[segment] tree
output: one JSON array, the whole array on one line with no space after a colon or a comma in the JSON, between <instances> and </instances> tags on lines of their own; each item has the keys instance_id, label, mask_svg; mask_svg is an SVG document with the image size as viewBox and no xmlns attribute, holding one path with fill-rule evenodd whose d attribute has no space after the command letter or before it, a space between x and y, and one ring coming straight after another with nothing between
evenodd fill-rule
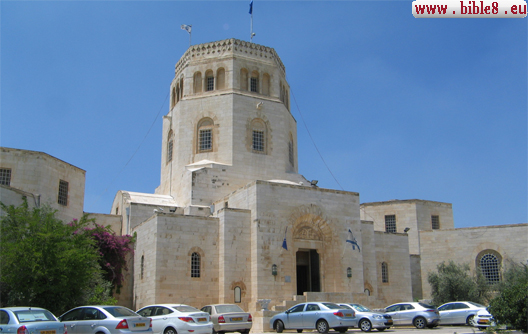
<instances>
[{"instance_id":1,"label":"tree","mask_svg":"<svg viewBox=\"0 0 528 334\"><path fill-rule=\"evenodd\" d=\"M431 287L433 300L433 304L438 306L447 302L456 301L471 301L479 303L486 303L489 296L489 287L482 275L478 273L472 276L470 273L470 268L468 264L457 264L451 261L447 265L444 261L437 266L437 272L431 272L428 276L428 281Z\"/></svg>"},{"instance_id":2,"label":"tree","mask_svg":"<svg viewBox=\"0 0 528 334\"><path fill-rule=\"evenodd\" d=\"M507 324L518 330L528 331L528 266L524 264L509 263L508 267L504 273L502 281L497 285L498 295L490 301L488 310L500 324Z\"/></svg>"},{"instance_id":3,"label":"tree","mask_svg":"<svg viewBox=\"0 0 528 334\"><path fill-rule=\"evenodd\" d=\"M98 264L99 256L93 239L88 235L78 231L79 227L88 225L85 219L72 224L64 224L59 219L55 218L55 212L49 207L45 206L38 208L29 209L26 200L20 207L0 205L3 211L3 215L0 220L0 271L1 304L13 306L19 305L44 307L58 315L71 308L86 303L91 299L105 301L105 295L97 295L95 287L102 282L101 270Z\"/></svg>"},{"instance_id":4,"label":"tree","mask_svg":"<svg viewBox=\"0 0 528 334\"><path fill-rule=\"evenodd\" d=\"M111 283L118 293L122 285L124 279L123 272L128 270L127 265L127 255L133 253L133 248L134 238L128 235L118 236L108 227L101 225L95 224L95 227L84 227L84 233L93 239L100 255L99 263L103 271L103 278Z\"/></svg>"}]
</instances>

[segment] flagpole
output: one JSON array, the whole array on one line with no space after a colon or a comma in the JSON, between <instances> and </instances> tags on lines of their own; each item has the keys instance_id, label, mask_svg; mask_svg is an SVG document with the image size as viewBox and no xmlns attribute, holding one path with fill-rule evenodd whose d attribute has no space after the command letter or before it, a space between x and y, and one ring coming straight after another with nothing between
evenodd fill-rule
<instances>
[{"instance_id":1,"label":"flagpole","mask_svg":"<svg viewBox=\"0 0 528 334\"><path fill-rule=\"evenodd\" d=\"M251 16L250 25L250 41L252 44L252 39L255 35L255 33L253 31L253 0L251 0L250 5L250 7L249 12Z\"/></svg>"}]
</instances>

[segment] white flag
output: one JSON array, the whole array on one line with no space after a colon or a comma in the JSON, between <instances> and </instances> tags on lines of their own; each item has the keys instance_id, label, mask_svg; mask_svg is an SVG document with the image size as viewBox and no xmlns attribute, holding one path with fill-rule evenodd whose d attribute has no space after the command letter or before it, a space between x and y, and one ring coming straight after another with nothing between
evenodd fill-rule
<instances>
[{"instance_id":1,"label":"white flag","mask_svg":"<svg viewBox=\"0 0 528 334\"><path fill-rule=\"evenodd\" d=\"M190 25L182 24L181 27L182 30L186 30L189 33L191 33L192 25Z\"/></svg>"}]
</instances>

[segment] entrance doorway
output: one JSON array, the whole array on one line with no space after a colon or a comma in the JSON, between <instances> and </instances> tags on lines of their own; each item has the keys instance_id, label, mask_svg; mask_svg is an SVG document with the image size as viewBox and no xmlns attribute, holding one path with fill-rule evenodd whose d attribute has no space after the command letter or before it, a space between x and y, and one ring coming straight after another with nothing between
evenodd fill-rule
<instances>
[{"instance_id":1,"label":"entrance doorway","mask_svg":"<svg viewBox=\"0 0 528 334\"><path fill-rule=\"evenodd\" d=\"M309 250L301 250L297 251L296 256L297 289L297 295L301 295L305 292L320 292L320 282L319 259L319 255L315 249L311 249Z\"/></svg>"}]
</instances>

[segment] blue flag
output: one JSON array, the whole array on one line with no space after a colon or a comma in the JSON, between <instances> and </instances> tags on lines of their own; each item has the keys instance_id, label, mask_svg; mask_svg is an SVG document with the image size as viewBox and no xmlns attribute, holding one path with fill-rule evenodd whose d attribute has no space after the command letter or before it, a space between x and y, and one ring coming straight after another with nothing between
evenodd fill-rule
<instances>
[{"instance_id":1,"label":"blue flag","mask_svg":"<svg viewBox=\"0 0 528 334\"><path fill-rule=\"evenodd\" d=\"M356 240L353 235L352 231L349 228L348 233L348 237L346 241L347 242L352 244L353 249L354 251L356 246L358 247L358 251L360 252L360 248Z\"/></svg>"},{"instance_id":2,"label":"blue flag","mask_svg":"<svg viewBox=\"0 0 528 334\"><path fill-rule=\"evenodd\" d=\"M252 14L253 8L253 0L250 2L249 9L249 14Z\"/></svg>"},{"instance_id":3,"label":"blue flag","mask_svg":"<svg viewBox=\"0 0 528 334\"><path fill-rule=\"evenodd\" d=\"M286 235L287 231L287 227L286 227L284 239L282 244L282 248L285 248L283 249L288 250L287 246Z\"/></svg>"}]
</instances>

